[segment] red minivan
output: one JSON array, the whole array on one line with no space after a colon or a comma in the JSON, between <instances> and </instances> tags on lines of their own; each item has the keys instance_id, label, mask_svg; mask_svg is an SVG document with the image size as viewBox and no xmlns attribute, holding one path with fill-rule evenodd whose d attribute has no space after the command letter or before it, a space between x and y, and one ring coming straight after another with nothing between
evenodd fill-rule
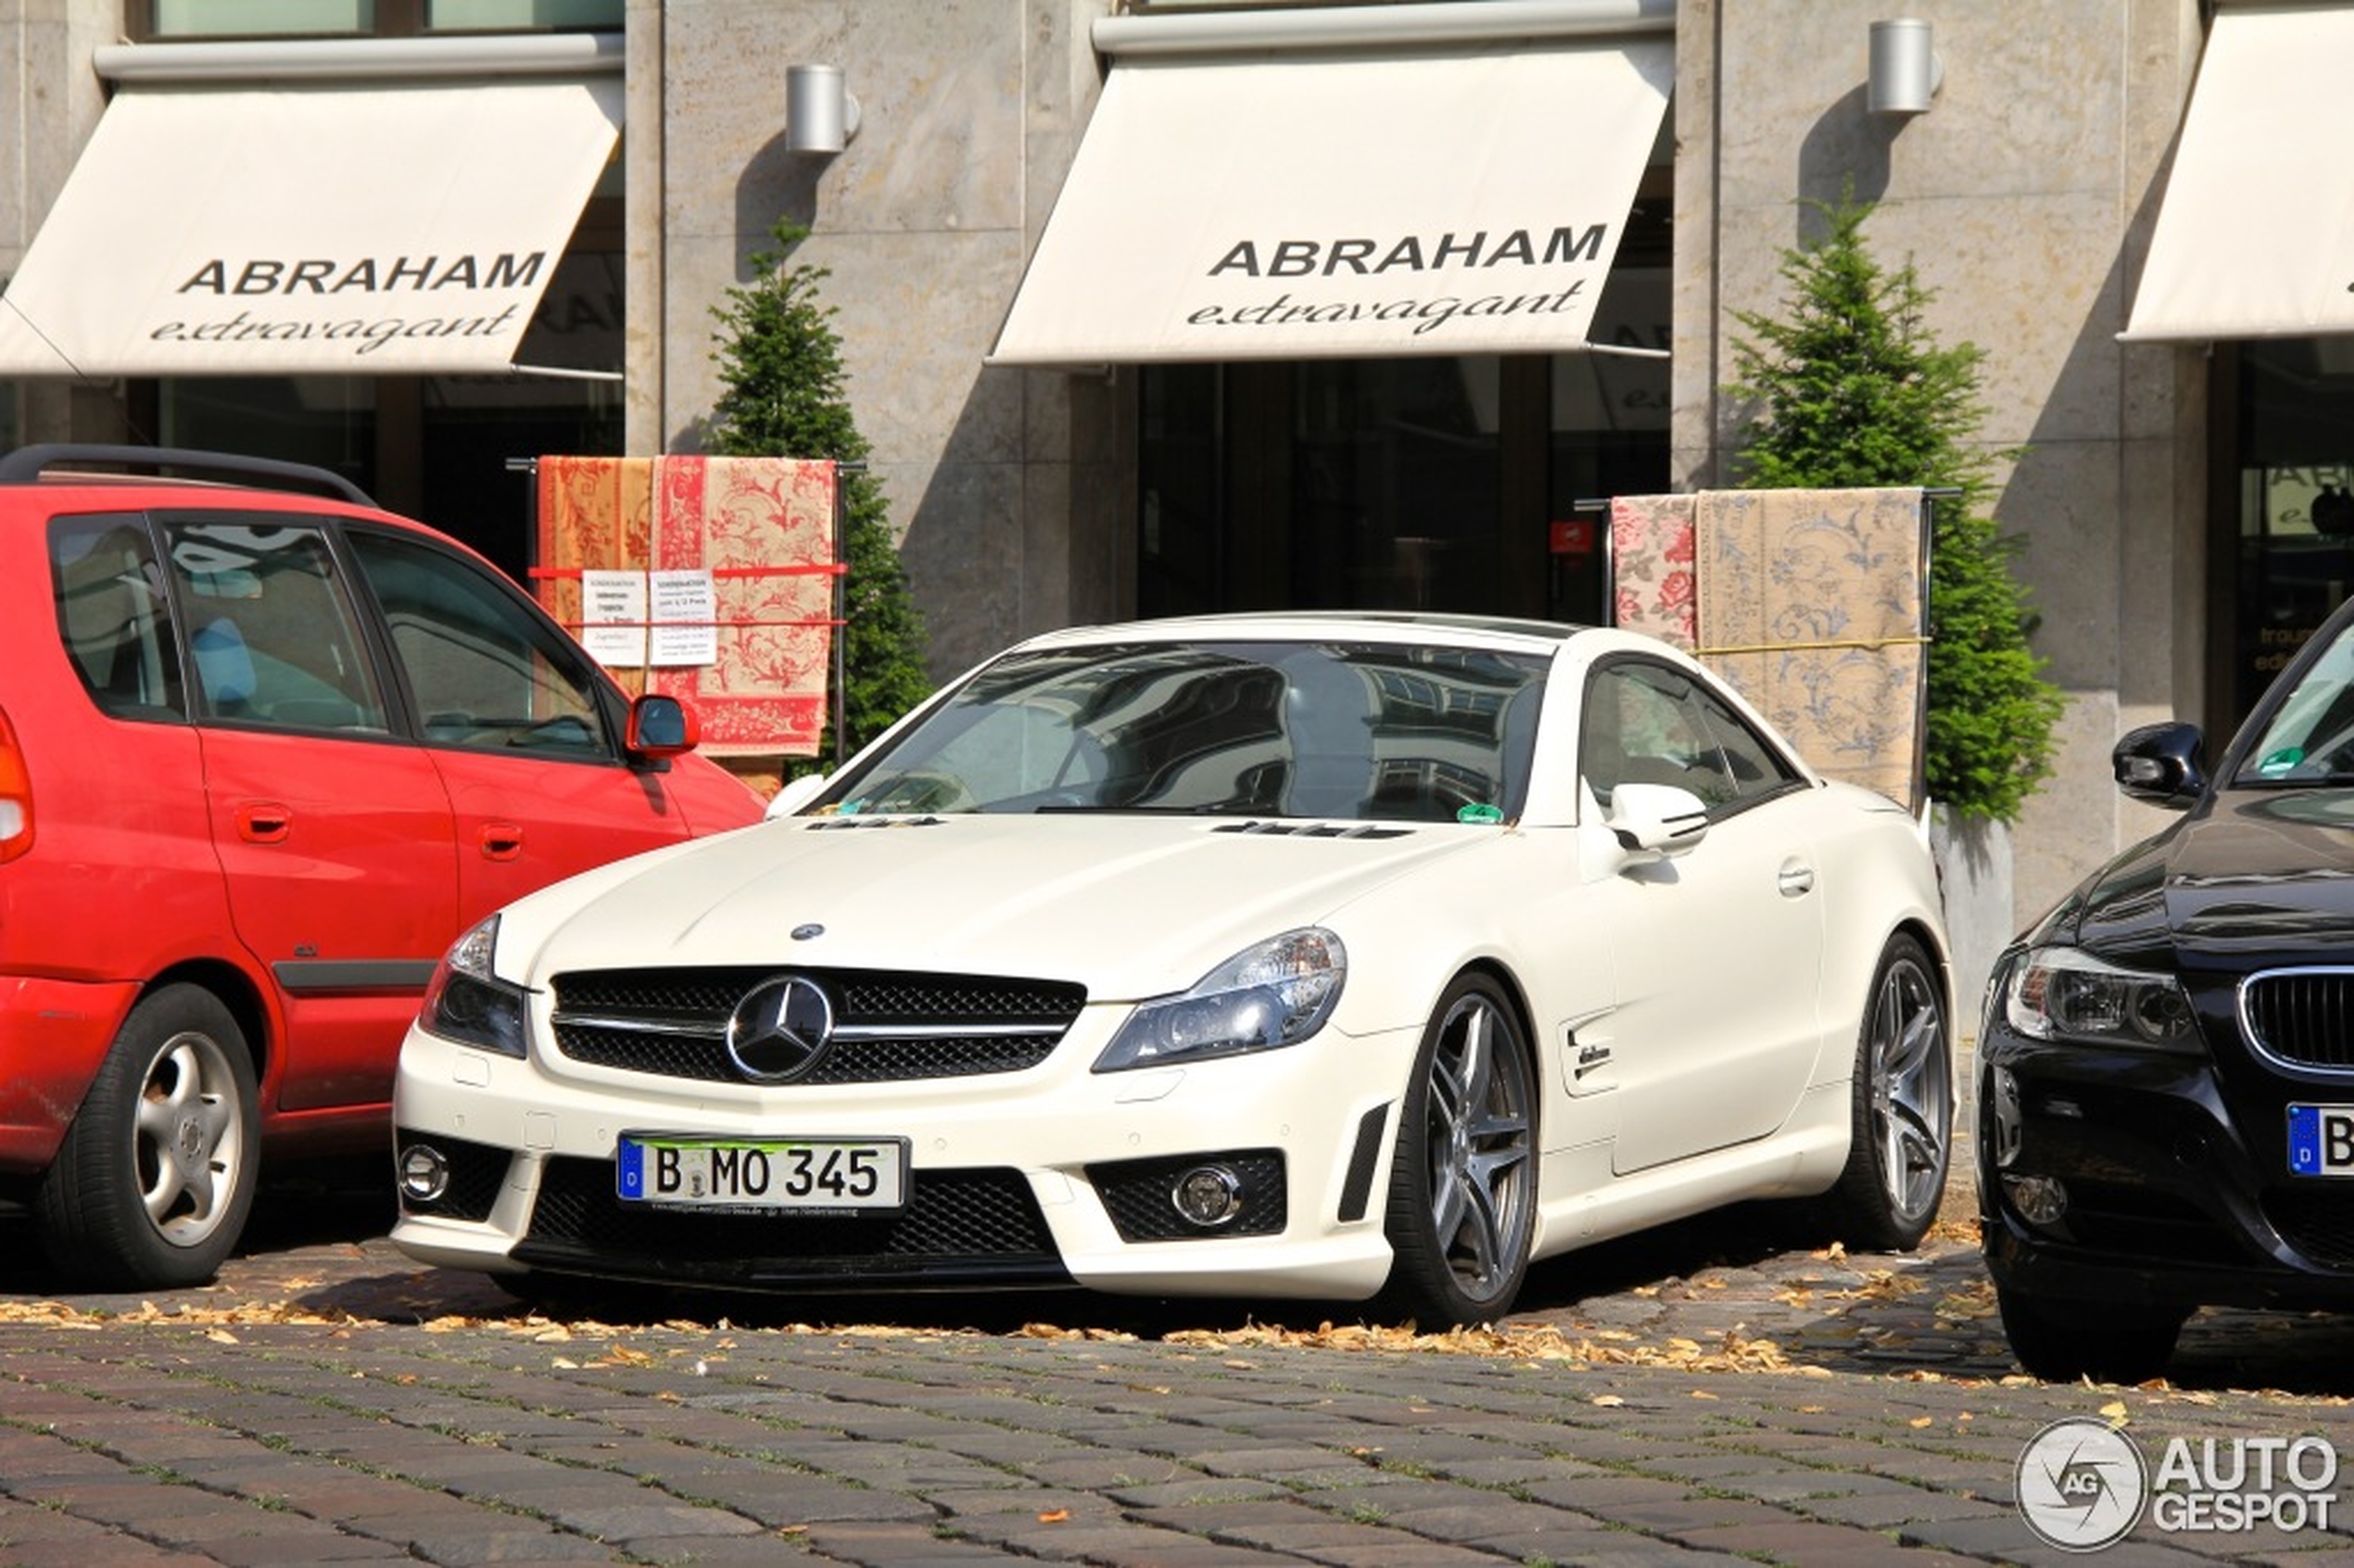
<instances>
[{"instance_id":1,"label":"red minivan","mask_svg":"<svg viewBox=\"0 0 2354 1568\"><path fill-rule=\"evenodd\" d=\"M102 1288L168 1286L208 1279L238 1241L264 1156L361 1150L385 1141L396 1053L436 963L456 934L500 905L576 871L674 841L755 823L763 803L746 785L691 751L693 714L670 697L630 699L508 577L451 538L380 510L339 475L300 465L152 448L32 447L0 457L0 1197L26 1207L56 1267L71 1283Z\"/></svg>"}]
</instances>

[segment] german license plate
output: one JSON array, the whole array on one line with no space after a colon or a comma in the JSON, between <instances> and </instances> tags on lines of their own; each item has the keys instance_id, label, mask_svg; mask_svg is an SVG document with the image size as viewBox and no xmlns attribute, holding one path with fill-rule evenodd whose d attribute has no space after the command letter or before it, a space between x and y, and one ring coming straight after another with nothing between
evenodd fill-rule
<instances>
[{"instance_id":1,"label":"german license plate","mask_svg":"<svg viewBox=\"0 0 2354 1568\"><path fill-rule=\"evenodd\" d=\"M2354 1177L2354 1105L2292 1104L2288 1107L2288 1161L2291 1174L2330 1177Z\"/></svg>"},{"instance_id":2,"label":"german license plate","mask_svg":"<svg viewBox=\"0 0 2354 1568\"><path fill-rule=\"evenodd\" d=\"M908 1142L905 1139L756 1139L664 1133L625 1133L619 1138L616 1166L617 1193L621 1201L657 1207L769 1211L896 1210L905 1207Z\"/></svg>"}]
</instances>

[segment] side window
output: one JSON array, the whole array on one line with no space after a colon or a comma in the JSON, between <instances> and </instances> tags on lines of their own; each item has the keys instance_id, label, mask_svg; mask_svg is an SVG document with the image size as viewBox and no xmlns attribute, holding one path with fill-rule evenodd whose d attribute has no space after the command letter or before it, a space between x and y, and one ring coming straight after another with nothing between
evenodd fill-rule
<instances>
[{"instance_id":1,"label":"side window","mask_svg":"<svg viewBox=\"0 0 2354 1568\"><path fill-rule=\"evenodd\" d=\"M54 518L49 528L51 571L61 637L73 665L95 702L105 712L124 718L177 719L183 716L180 659L171 626L163 579L143 514L98 514Z\"/></svg>"},{"instance_id":2,"label":"side window","mask_svg":"<svg viewBox=\"0 0 2354 1568\"><path fill-rule=\"evenodd\" d=\"M1627 783L1664 784L1688 790L1713 809L1734 802L1738 793L1725 758L1703 716L1697 689L1682 674L1658 665L1625 660L1602 665L1589 677L1580 736L1579 768L1601 803L1607 806L1617 785Z\"/></svg>"},{"instance_id":3,"label":"side window","mask_svg":"<svg viewBox=\"0 0 2354 1568\"><path fill-rule=\"evenodd\" d=\"M1708 729L1717 744L1737 798L1745 803L1802 786L1804 780L1786 757L1715 694L1696 688L1692 692Z\"/></svg>"},{"instance_id":4,"label":"side window","mask_svg":"<svg viewBox=\"0 0 2354 1568\"><path fill-rule=\"evenodd\" d=\"M323 527L255 515L235 522L166 520L170 568L184 617L198 717L299 729L386 733L388 727L385 702L367 658L348 594L335 567Z\"/></svg>"},{"instance_id":5,"label":"side window","mask_svg":"<svg viewBox=\"0 0 2354 1568\"><path fill-rule=\"evenodd\" d=\"M596 695L596 677L584 653L528 611L516 595L479 565L416 540L356 530L347 537L385 618L429 742L439 746L602 759L618 755Z\"/></svg>"}]
</instances>

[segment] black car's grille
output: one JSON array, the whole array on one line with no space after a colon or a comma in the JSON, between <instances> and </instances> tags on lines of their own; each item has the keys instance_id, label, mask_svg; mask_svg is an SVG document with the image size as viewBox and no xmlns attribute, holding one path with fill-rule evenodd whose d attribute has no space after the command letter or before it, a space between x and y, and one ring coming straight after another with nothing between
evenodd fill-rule
<instances>
[{"instance_id":1,"label":"black car's grille","mask_svg":"<svg viewBox=\"0 0 2354 1568\"><path fill-rule=\"evenodd\" d=\"M2263 1054L2286 1064L2299 1067L2354 1071L2354 968L2304 967L2253 974L2241 983L2240 1019L2251 1043Z\"/></svg>"},{"instance_id":2,"label":"black car's grille","mask_svg":"<svg viewBox=\"0 0 2354 1568\"><path fill-rule=\"evenodd\" d=\"M999 1169L928 1170L910 1173L907 1208L896 1214L718 1214L625 1204L616 1196L614 1169L610 1161L556 1157L547 1164L527 1235L513 1252L517 1259L538 1267L576 1270L612 1276L717 1285L887 1283L895 1279L917 1282L1067 1279L1027 1180L1015 1170Z\"/></svg>"},{"instance_id":3,"label":"black car's grille","mask_svg":"<svg viewBox=\"0 0 2354 1568\"><path fill-rule=\"evenodd\" d=\"M2354 1192L2341 1182L2317 1182L2313 1185L2269 1192L2262 1198L2266 1216L2290 1246L2316 1265L2331 1270L2354 1270Z\"/></svg>"},{"instance_id":4,"label":"black car's grille","mask_svg":"<svg viewBox=\"0 0 2354 1568\"><path fill-rule=\"evenodd\" d=\"M2068 1182L2067 1226L2078 1244L2104 1252L2169 1259L2181 1263L2244 1264L2253 1260L2234 1233L2188 1199L2146 1183L2119 1182L2072 1177Z\"/></svg>"},{"instance_id":5,"label":"black car's grille","mask_svg":"<svg viewBox=\"0 0 2354 1568\"><path fill-rule=\"evenodd\" d=\"M1019 1071L1044 1062L1076 1018L1086 998L1083 987L1067 982L971 976L795 969L826 991L832 1010L834 1039L816 1067L793 1081L816 1085L904 1081ZM715 1081L746 1081L727 1046L728 1018L746 994L786 970L738 967L576 972L554 981L554 1043L565 1057L588 1064L672 1078Z\"/></svg>"}]
</instances>

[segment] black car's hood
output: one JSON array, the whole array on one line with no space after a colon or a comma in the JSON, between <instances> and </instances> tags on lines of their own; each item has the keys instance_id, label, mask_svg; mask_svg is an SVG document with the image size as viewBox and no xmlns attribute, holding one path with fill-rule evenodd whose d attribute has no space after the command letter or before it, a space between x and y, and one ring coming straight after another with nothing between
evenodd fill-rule
<instances>
[{"instance_id":1,"label":"black car's hood","mask_svg":"<svg viewBox=\"0 0 2354 1568\"><path fill-rule=\"evenodd\" d=\"M2081 946L2136 968L2240 968L2259 955L2265 966L2354 962L2354 790L2309 788L2220 791L2167 831L2126 852L2086 881L2054 914L2044 929L2069 928Z\"/></svg>"}]
</instances>

